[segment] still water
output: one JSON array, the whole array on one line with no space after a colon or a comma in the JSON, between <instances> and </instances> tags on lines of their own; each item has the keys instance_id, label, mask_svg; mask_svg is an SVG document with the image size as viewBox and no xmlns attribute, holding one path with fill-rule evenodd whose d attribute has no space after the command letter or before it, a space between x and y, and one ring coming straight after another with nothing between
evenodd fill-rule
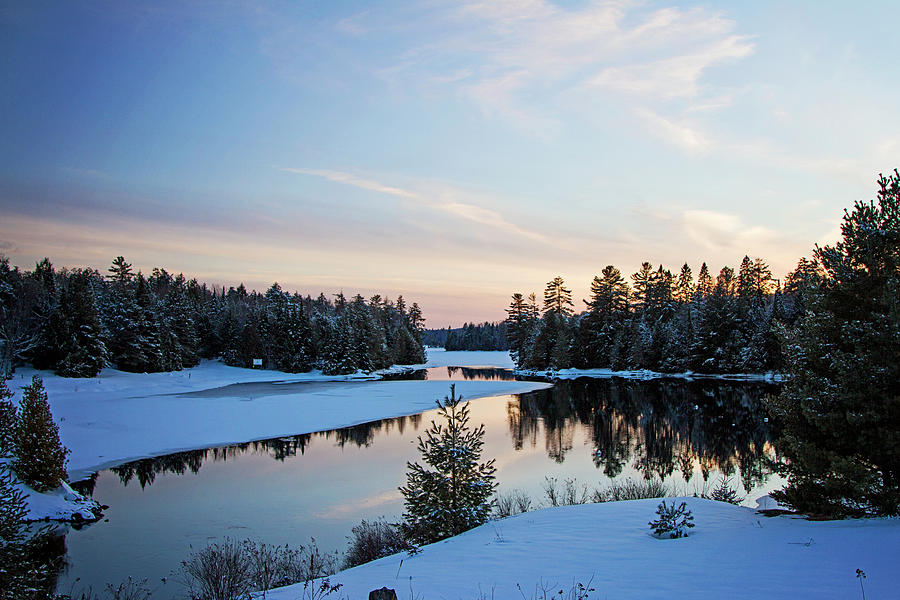
<instances>
[{"instance_id":1,"label":"still water","mask_svg":"<svg viewBox=\"0 0 900 600\"><path fill-rule=\"evenodd\" d=\"M363 519L399 520L404 507L397 487L405 483L406 462L417 460L416 439L437 415L433 410L418 415L383 420L338 430L175 454L131 463L101 472L79 486L108 507L104 521L65 534L66 566L60 574L59 592L93 587L94 591L127 578L147 579L155 598L178 597L183 589L172 577L188 553L222 537L250 538L273 544L305 544L313 537L322 551L344 550L351 528ZM728 476L747 503L781 484L766 471L764 457L773 455L771 436L759 399L777 388L768 384L671 380L641 381L583 379L557 382L552 388L520 395L485 398L470 403L472 424L485 423L484 459L495 458L500 493L522 488L539 504L544 501L545 477L572 478L593 488L603 488L616 479L659 477L689 495ZM462 379L513 379L509 370L449 367L424 370L406 378L455 381Z\"/></svg>"}]
</instances>

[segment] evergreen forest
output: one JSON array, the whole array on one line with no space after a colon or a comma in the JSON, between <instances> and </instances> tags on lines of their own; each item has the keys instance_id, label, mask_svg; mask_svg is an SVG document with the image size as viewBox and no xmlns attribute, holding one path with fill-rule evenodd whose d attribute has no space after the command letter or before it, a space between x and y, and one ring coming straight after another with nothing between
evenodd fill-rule
<instances>
[{"instance_id":1,"label":"evergreen forest","mask_svg":"<svg viewBox=\"0 0 900 600\"><path fill-rule=\"evenodd\" d=\"M425 362L423 340L424 318L417 302L408 307L401 295L394 302L377 294L367 300L358 294L348 299L342 292L329 298L322 294L315 298L285 291L276 283L263 293L248 290L243 286L217 289L155 267L149 277L132 269L122 256L116 257L105 276L92 269L55 269L47 258L38 263L32 272L10 266L8 258L0 256L0 374L7 376L18 366L29 361L37 369L50 369L69 377L94 377L107 364L128 372L176 371L197 365L201 358L220 358L230 366L251 367L258 358L264 367L297 373L319 368L326 374L341 374L382 369L394 364L416 364Z\"/></svg>"},{"instance_id":2,"label":"evergreen forest","mask_svg":"<svg viewBox=\"0 0 900 600\"><path fill-rule=\"evenodd\" d=\"M764 259L744 257L737 271L726 265L714 278L704 262L696 278L686 262L676 275L664 266L643 262L639 270L630 276L630 283L614 265L607 266L591 282L589 299L583 300L584 309L576 314L572 294L560 276L547 283L541 304L534 294L514 293L507 311L507 327L510 349L519 368L537 370L571 368L599 368L617 370L646 369L663 372L742 373L777 371L784 367L778 336L779 328L790 327L804 311L808 290L822 278L818 262L801 259L795 270L786 276L783 284L774 278Z\"/></svg>"},{"instance_id":3,"label":"evergreen forest","mask_svg":"<svg viewBox=\"0 0 900 600\"><path fill-rule=\"evenodd\" d=\"M504 320L498 323L485 322L480 324L466 323L461 328L451 328L426 330L424 336L424 343L429 346L436 346L443 347L449 351L458 350L469 351L473 350L496 351L504 351L509 350L507 324Z\"/></svg>"}]
</instances>

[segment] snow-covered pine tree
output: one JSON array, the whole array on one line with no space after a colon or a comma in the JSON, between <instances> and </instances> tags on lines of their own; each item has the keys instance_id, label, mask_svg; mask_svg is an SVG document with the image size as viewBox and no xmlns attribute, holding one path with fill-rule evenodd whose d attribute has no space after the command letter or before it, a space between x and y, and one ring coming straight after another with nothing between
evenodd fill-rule
<instances>
[{"instance_id":1,"label":"snow-covered pine tree","mask_svg":"<svg viewBox=\"0 0 900 600\"><path fill-rule=\"evenodd\" d=\"M769 410L781 425L782 437L776 446L784 460L779 471L788 477L788 485L773 497L801 511L841 515L879 514L894 515L900 513L900 310L900 174L896 169L891 177L879 177L876 202L856 202L852 211L845 211L841 228L842 238L835 246L817 247L814 254L825 273L820 285L807 291L808 310L789 331L784 345L790 376L780 395L767 402Z\"/></svg>"},{"instance_id":2,"label":"snow-covered pine tree","mask_svg":"<svg viewBox=\"0 0 900 600\"><path fill-rule=\"evenodd\" d=\"M5 380L0 376L0 461L13 455L15 448L15 436L16 426L18 419L18 412L16 407L11 400L13 393L9 389Z\"/></svg>"},{"instance_id":3,"label":"snow-covered pine tree","mask_svg":"<svg viewBox=\"0 0 900 600\"><path fill-rule=\"evenodd\" d=\"M26 503L22 494L15 485L15 479L7 463L0 461L0 599L9 600L28 597L30 588L29 566L23 559L24 555L25 529L24 519L27 513Z\"/></svg>"},{"instance_id":4,"label":"snow-covered pine tree","mask_svg":"<svg viewBox=\"0 0 900 600\"><path fill-rule=\"evenodd\" d=\"M470 429L468 405L455 395L455 385L451 385L449 397L437 402L439 415L445 422L440 424L433 421L423 437L418 437L418 449L426 468L418 463L407 463L407 485L399 488L404 498L405 510L401 530L408 541L416 545L428 544L456 535L486 522L493 506L490 499L496 486L494 460L480 463L483 446L484 425Z\"/></svg>"},{"instance_id":5,"label":"snow-covered pine tree","mask_svg":"<svg viewBox=\"0 0 900 600\"><path fill-rule=\"evenodd\" d=\"M54 489L60 485L61 481L68 481L65 466L68 450L63 447L59 438L58 428L52 417L46 393L40 376L35 375L30 385L24 388L19 410L19 418L16 430L16 456L14 462L14 469L19 478L36 490L42 492Z\"/></svg>"},{"instance_id":6,"label":"snow-covered pine tree","mask_svg":"<svg viewBox=\"0 0 900 600\"><path fill-rule=\"evenodd\" d=\"M107 360L107 353L91 280L95 273L85 270L76 270L69 275L67 284L60 297L60 304L56 314L60 323L58 327L60 357L56 367L57 373L65 377L95 377L105 365Z\"/></svg>"}]
</instances>

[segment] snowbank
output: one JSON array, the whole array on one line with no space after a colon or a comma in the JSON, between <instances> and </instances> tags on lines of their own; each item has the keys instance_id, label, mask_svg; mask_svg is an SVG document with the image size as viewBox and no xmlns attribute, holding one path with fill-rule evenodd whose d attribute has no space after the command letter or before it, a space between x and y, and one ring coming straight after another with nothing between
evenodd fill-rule
<instances>
[{"instance_id":1,"label":"snowbank","mask_svg":"<svg viewBox=\"0 0 900 600\"><path fill-rule=\"evenodd\" d=\"M98 502L83 496L74 490L64 481L61 486L49 492L43 493L37 492L23 483L16 484L23 494L28 508L26 520L31 521L47 520L76 522L83 521L94 521L102 517L102 508Z\"/></svg>"},{"instance_id":2,"label":"snowbank","mask_svg":"<svg viewBox=\"0 0 900 600\"><path fill-rule=\"evenodd\" d=\"M694 514L696 526L686 539L662 540L651 537L648 522L654 518L658 500L641 500L543 509L490 523L449 540L426 546L416 556L398 554L336 574L330 581L343 584L335 598L366 598L369 591L385 586L396 589L399 598L446 599L466 598L527 599L549 597L580 582L595 589L589 598L694 599L737 598L757 599L860 598L856 568L862 569L868 578L863 581L867 598L895 598L900 580L895 564L900 553L900 519L884 519L814 522L791 516L767 518L748 508L695 498L682 498ZM301 585L268 592L267 599L286 600L300 597Z\"/></svg>"},{"instance_id":3,"label":"snowbank","mask_svg":"<svg viewBox=\"0 0 900 600\"><path fill-rule=\"evenodd\" d=\"M638 380L649 380L662 378L692 380L697 379L709 379L735 381L756 381L779 382L784 381L784 375L775 372L760 373L705 374L692 372L678 373L666 373L647 370L623 370L619 371L608 369L577 369L541 370L515 369L515 375L553 379L574 379L582 377L601 378L609 378L613 377Z\"/></svg>"},{"instance_id":4,"label":"snowbank","mask_svg":"<svg viewBox=\"0 0 900 600\"><path fill-rule=\"evenodd\" d=\"M64 379L49 372L41 372L54 418L59 425L61 442L71 451L68 464L69 478L75 482L98 470L137 459L194 449L328 430L390 417L414 414L434 407L434 402L450 393L448 381L370 381L371 376L358 375L330 377L317 372L297 374L230 367L218 362L205 361L196 367L179 372L135 374L105 368L97 379ZM490 396L522 393L548 386L542 383L509 381L457 381L457 393L469 400ZM23 368L8 383L19 400L22 387L28 384L36 370ZM475 353L484 364L503 364L503 353ZM469 353L428 352L465 367L472 361L449 356ZM267 385L274 381L283 385Z\"/></svg>"}]
</instances>

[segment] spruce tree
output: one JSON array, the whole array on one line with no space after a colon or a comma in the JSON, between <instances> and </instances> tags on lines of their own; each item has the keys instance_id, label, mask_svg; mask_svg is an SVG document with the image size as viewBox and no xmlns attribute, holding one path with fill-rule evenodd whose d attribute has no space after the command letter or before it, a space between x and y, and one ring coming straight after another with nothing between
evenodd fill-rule
<instances>
[{"instance_id":1,"label":"spruce tree","mask_svg":"<svg viewBox=\"0 0 900 600\"><path fill-rule=\"evenodd\" d=\"M900 174L896 171L888 178L880 176L876 202L856 202L852 212L845 211L841 228L843 238L836 245L815 248L815 256L825 273L820 285L808 292L808 310L788 333L785 346L790 377L780 395L768 401L769 411L781 423L782 438L776 446L783 460L779 471L788 477L788 485L774 497L801 511L840 515L882 514L891 516L900 513L900 322Z\"/></svg>"},{"instance_id":2,"label":"spruce tree","mask_svg":"<svg viewBox=\"0 0 900 600\"><path fill-rule=\"evenodd\" d=\"M24 388L19 410L19 418L16 429L16 457L14 463L15 472L21 479L37 491L43 492L55 489L63 481L67 481L65 466L68 450L63 447L59 439L58 427L53 421L46 393L40 376L35 375L30 385Z\"/></svg>"},{"instance_id":3,"label":"spruce tree","mask_svg":"<svg viewBox=\"0 0 900 600\"><path fill-rule=\"evenodd\" d=\"M418 437L418 450L427 468L417 463L407 463L407 485L399 488L404 498L405 510L401 530L408 541L416 545L428 544L456 535L484 523L490 515L492 504L489 500L496 486L494 460L481 462L484 433L484 425L470 429L468 405L455 395L455 385L451 385L449 397L437 402L439 417L446 422L440 424L432 422L424 437Z\"/></svg>"}]
</instances>

